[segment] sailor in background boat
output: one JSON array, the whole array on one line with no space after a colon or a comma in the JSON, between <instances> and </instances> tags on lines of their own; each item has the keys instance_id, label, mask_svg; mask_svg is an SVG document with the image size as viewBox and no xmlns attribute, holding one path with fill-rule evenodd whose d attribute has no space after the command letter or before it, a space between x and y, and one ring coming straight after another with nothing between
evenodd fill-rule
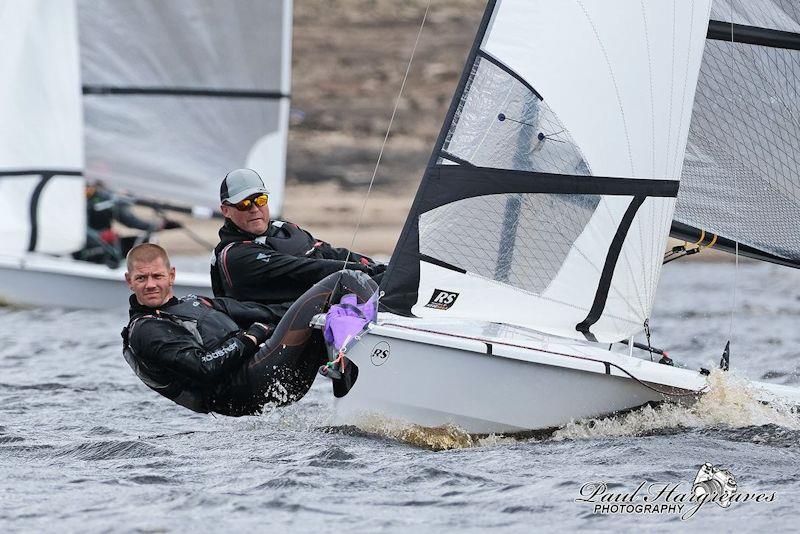
<instances>
[{"instance_id":1,"label":"sailor in background boat","mask_svg":"<svg viewBox=\"0 0 800 534\"><path fill-rule=\"evenodd\" d=\"M220 190L221 210L226 220L219 232L220 242L215 249L211 267L212 286L215 295L267 303L282 303L295 301L314 284L331 274L346 268L364 272L378 282L386 268L385 264L376 263L370 258L343 248L336 248L325 242L314 238L311 234L291 222L270 220L267 191L260 176L252 169L239 169L229 172L222 182Z\"/></svg>"},{"instance_id":2,"label":"sailor in background boat","mask_svg":"<svg viewBox=\"0 0 800 534\"><path fill-rule=\"evenodd\" d=\"M72 254L75 259L97 263L103 263L112 268L117 268L132 247L138 243L147 242L152 232L168 229L181 228L180 223L161 217L151 220L142 219L133 213L131 200L113 193L102 181L98 180L88 184L86 188L87 208L87 242L85 248ZM127 227L146 231L145 235L121 236L111 227L114 220Z\"/></svg>"},{"instance_id":3,"label":"sailor in background boat","mask_svg":"<svg viewBox=\"0 0 800 534\"><path fill-rule=\"evenodd\" d=\"M320 366L328 361L321 333L309 326L311 318L346 293L355 294L362 301L369 299L378 288L367 275L351 271L338 272L323 279L287 309L282 305L266 305L225 298L209 298L191 295L179 299L173 295L175 272L164 249L154 244L139 244L128 253L125 278L131 290L129 324L122 331L124 357L138 377L151 389L185 407L200 413L214 412L231 416L258 414L266 404L286 405L301 399L311 386ZM334 382L334 392L343 385ZM342 377L341 382L355 379Z\"/></svg>"}]
</instances>

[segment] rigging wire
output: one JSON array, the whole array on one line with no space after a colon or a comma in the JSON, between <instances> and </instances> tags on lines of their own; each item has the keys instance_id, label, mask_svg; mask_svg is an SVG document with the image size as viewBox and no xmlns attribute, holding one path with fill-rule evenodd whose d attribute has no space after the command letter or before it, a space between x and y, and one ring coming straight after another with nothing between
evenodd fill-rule
<instances>
[{"instance_id":1,"label":"rigging wire","mask_svg":"<svg viewBox=\"0 0 800 534\"><path fill-rule=\"evenodd\" d=\"M431 0L428 0L416 37L403 78L394 106L389 122L379 153L360 212L345 262L343 266L342 271L346 269L346 265L350 258L351 253L362 222L367 202L375 180L386 144L388 140L396 114L413 61L419 42L430 8Z\"/></svg>"},{"instance_id":2,"label":"rigging wire","mask_svg":"<svg viewBox=\"0 0 800 534\"><path fill-rule=\"evenodd\" d=\"M735 243L734 266L734 272L732 294L732 300L728 339L724 353L729 356L730 350L730 345L733 338L733 331L736 311L737 297L737 291L739 264L739 225L740 219L739 214L740 210L736 168L734 164L733 183L733 190L736 192L734 208L734 221ZM729 102L731 117L736 117L733 103L736 93L732 87L732 94ZM732 23L730 29L731 44L734 44L734 26ZM734 17L734 11L733 4L731 1L730 8L730 19L733 23ZM732 151L733 162L735 165L735 151ZM723 354L723 359L727 368L727 358ZM731 131L731 136L735 138L736 131Z\"/></svg>"}]
</instances>

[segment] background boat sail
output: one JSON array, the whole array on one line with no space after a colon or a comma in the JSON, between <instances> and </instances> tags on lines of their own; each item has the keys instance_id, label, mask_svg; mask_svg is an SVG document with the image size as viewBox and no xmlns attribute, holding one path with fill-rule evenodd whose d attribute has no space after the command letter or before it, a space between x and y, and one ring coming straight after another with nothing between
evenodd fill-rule
<instances>
[{"instance_id":1,"label":"background boat sail","mask_svg":"<svg viewBox=\"0 0 800 534\"><path fill-rule=\"evenodd\" d=\"M693 222L696 180L703 180L702 148L719 148L703 136L709 105L703 99L720 99L723 83L711 84L709 77L724 76L729 66L704 58L704 48L719 49L719 33L709 32L710 1L620 1L615 3L543 0L498 0L489 3L458 88L382 286L384 306L394 313L417 318L382 316L347 354L360 368L358 383L336 404L343 423L376 412L427 426L455 424L471 432L509 432L559 426L573 419L610 414L654 401L695 399L709 388L703 373L634 358L593 342L616 343L647 329L682 174L693 182L677 219ZM759 384L762 399L778 394L800 400L797 390ZM717 181L730 166L725 151L717 150ZM712 21L711 30L732 26ZM724 137L721 128L710 141Z\"/></svg>"},{"instance_id":2,"label":"background boat sail","mask_svg":"<svg viewBox=\"0 0 800 534\"><path fill-rule=\"evenodd\" d=\"M0 200L5 208L0 216L0 299L14 304L104 308L125 305L127 292L121 271L72 260L66 256L84 245L86 233L84 181L101 179L112 189L125 189L134 196L184 207L197 213L218 209L219 181L229 169L248 166L260 172L271 191L271 207L278 213L282 204L289 107L292 9L290 0L229 2L221 0L163 2L152 0L125 1L68 1L59 3L11 1L0 18L5 42L0 58L7 81L0 107L4 142L0 152ZM176 292L207 292L211 289L207 273L179 273Z\"/></svg>"}]
</instances>

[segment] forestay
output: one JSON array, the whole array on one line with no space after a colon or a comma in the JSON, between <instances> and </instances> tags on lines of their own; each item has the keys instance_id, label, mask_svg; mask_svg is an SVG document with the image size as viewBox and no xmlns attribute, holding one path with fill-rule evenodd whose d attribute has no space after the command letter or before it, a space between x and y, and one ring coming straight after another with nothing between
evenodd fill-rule
<instances>
[{"instance_id":1,"label":"forestay","mask_svg":"<svg viewBox=\"0 0 800 534\"><path fill-rule=\"evenodd\" d=\"M85 239L85 196L81 174L83 166L82 121L76 14L74 1L24 0L6 0L0 10L0 33L2 40L0 51L0 71L4 81L0 85L0 221L0 254L15 256L30 250L56 254L70 252L81 248Z\"/></svg>"},{"instance_id":2,"label":"forestay","mask_svg":"<svg viewBox=\"0 0 800 534\"><path fill-rule=\"evenodd\" d=\"M79 0L81 63L84 91L87 179L104 179L116 188L124 188L142 196L168 200L172 203L217 208L220 179L232 168L249 167L259 171L270 191L273 214L279 214L282 205L289 106L292 3L288 0Z\"/></svg>"},{"instance_id":3,"label":"forestay","mask_svg":"<svg viewBox=\"0 0 800 534\"><path fill-rule=\"evenodd\" d=\"M419 316L458 317L521 325L564 336L615 342L638 332L649 315L660 272L661 259L674 208L711 1L622 0L612 3L583 0L503 0L489 3L461 81L387 273L383 305L391 311Z\"/></svg>"},{"instance_id":4,"label":"forestay","mask_svg":"<svg viewBox=\"0 0 800 534\"><path fill-rule=\"evenodd\" d=\"M699 229L719 235L717 243L732 249L732 241L739 241L739 252L755 257L798 267L800 263L800 129L798 101L800 90L800 5L791 0L715 0L698 83L673 231L674 235L689 239L699 238Z\"/></svg>"}]
</instances>

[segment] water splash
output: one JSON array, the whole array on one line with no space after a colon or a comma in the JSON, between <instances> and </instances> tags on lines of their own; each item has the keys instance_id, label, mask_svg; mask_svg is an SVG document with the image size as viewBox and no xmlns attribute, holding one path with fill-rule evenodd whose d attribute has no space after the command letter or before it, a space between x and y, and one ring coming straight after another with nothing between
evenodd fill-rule
<instances>
[{"instance_id":1,"label":"water splash","mask_svg":"<svg viewBox=\"0 0 800 534\"><path fill-rule=\"evenodd\" d=\"M757 394L748 382L729 372L713 370L707 379L711 390L693 404L663 404L655 407L647 406L624 415L575 421L554 432L552 439L557 440L646 435L663 429L676 428L698 428L720 426L739 428L755 426L774 425L800 431L800 420L789 407L776 404L767 405L758 400Z\"/></svg>"},{"instance_id":2,"label":"water splash","mask_svg":"<svg viewBox=\"0 0 800 534\"><path fill-rule=\"evenodd\" d=\"M477 447L485 447L497 445L508 442L516 442L513 438L494 435L483 436L471 435L466 431L454 425L449 425L437 427L426 427L376 414L362 415L358 423L358 428L366 432L392 439L418 447L434 451L439 451Z\"/></svg>"}]
</instances>

